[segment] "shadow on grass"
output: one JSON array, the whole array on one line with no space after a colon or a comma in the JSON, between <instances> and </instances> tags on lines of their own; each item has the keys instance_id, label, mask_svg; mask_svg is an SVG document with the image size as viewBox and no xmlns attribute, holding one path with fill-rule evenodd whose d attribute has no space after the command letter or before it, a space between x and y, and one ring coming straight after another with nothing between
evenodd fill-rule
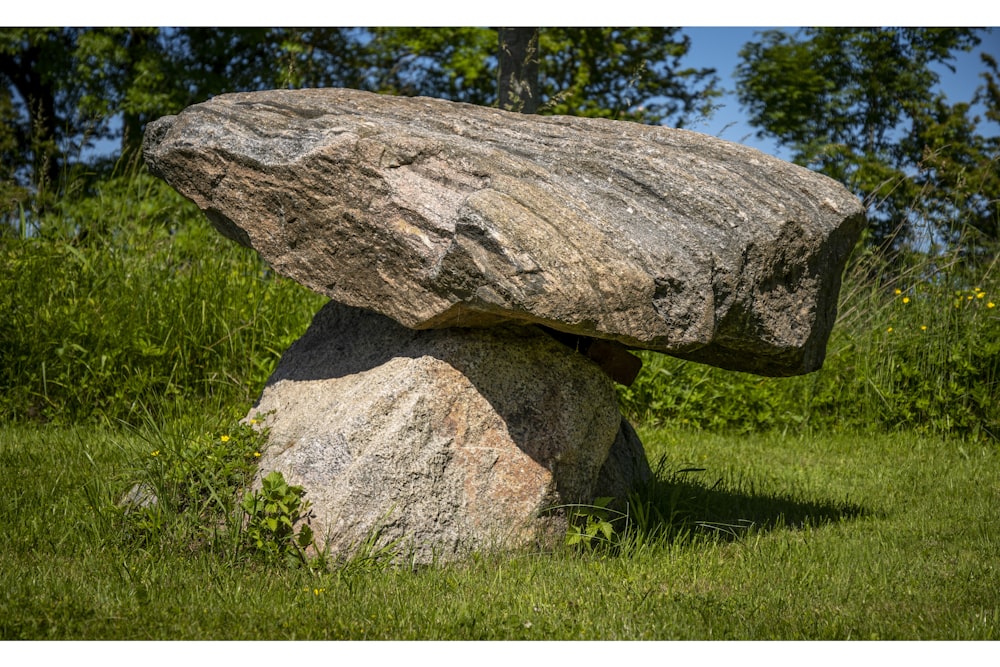
<instances>
[{"instance_id":1,"label":"shadow on grass","mask_svg":"<svg viewBox=\"0 0 1000 667\"><path fill-rule=\"evenodd\" d=\"M767 532L777 529L799 530L805 527L816 527L873 515L872 511L851 502L802 499L792 494L777 494L758 491L752 483L728 483L722 479L713 480L704 476L707 471L695 468L663 473L662 467L654 479L631 494L627 511L631 529L646 537L659 536L675 541L700 536L711 536L724 540L734 540L749 532Z\"/></svg>"}]
</instances>

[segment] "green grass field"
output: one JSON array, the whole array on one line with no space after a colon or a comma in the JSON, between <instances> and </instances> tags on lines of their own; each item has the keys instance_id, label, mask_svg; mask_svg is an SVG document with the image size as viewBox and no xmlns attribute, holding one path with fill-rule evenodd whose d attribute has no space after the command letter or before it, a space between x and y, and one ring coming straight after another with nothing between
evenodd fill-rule
<instances>
[{"instance_id":1,"label":"green grass field","mask_svg":"<svg viewBox=\"0 0 1000 667\"><path fill-rule=\"evenodd\" d=\"M694 432L643 429L642 436L652 456L664 458L658 493L674 497L676 530L635 537L626 549L485 555L463 564L415 569L376 562L348 564L325 571L252 563L237 568L226 554L177 544L137 547L124 541L114 520L99 512L101 495L123 492L133 462L148 454L148 441L103 427L0 427L0 460L5 468L0 496L4 546L0 558L0 639L198 639L564 640L883 639L991 640L1000 637L1000 535L995 518L1000 501L1000 458L995 447L914 435L720 436ZM694 466L703 472L669 473Z\"/></svg>"}]
</instances>

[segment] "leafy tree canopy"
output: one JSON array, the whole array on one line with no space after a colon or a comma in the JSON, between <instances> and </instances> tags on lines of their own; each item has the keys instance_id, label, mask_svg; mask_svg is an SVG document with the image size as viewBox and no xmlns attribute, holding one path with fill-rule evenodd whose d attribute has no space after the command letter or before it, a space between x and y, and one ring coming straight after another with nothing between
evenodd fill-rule
<instances>
[{"instance_id":1,"label":"leafy tree canopy","mask_svg":"<svg viewBox=\"0 0 1000 667\"><path fill-rule=\"evenodd\" d=\"M983 53L983 84L972 101L952 103L939 92L936 66L950 67L956 53L973 49L989 31L967 28L809 28L793 33L768 31L742 49L737 81L740 102L749 109L751 124L759 129L758 135L771 137L792 150L796 162L825 173L845 184L869 203L872 243L889 245L914 240L919 230L934 240L976 246L997 243L1000 214L1000 182L997 167L1000 151L999 138L979 132L981 119L970 112L975 103L985 104L987 120L998 120L997 62Z\"/></svg>"},{"instance_id":2,"label":"leafy tree canopy","mask_svg":"<svg viewBox=\"0 0 1000 667\"><path fill-rule=\"evenodd\" d=\"M664 122L680 127L710 113L712 101L721 94L714 70L685 67L682 62L690 49L690 40L677 28L543 28L539 37L539 63L540 113L625 119L654 124ZM380 62L372 71L378 73L374 90L401 94L433 96L488 106L497 104L496 66L497 31L484 28L394 28L374 30Z\"/></svg>"}]
</instances>

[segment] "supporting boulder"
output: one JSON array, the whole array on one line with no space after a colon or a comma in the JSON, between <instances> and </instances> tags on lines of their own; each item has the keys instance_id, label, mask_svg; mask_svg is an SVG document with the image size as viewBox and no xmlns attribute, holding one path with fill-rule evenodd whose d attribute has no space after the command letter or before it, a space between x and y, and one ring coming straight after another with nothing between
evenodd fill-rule
<instances>
[{"instance_id":1,"label":"supporting boulder","mask_svg":"<svg viewBox=\"0 0 1000 667\"><path fill-rule=\"evenodd\" d=\"M554 509L566 503L589 503L596 495L624 493L633 482L651 476L640 444L619 414L612 383L598 367L533 327L414 331L380 315L330 302L318 313L308 331L286 351L251 415L270 429L269 446L260 462L261 470L280 470L289 482L305 487L314 510L313 531L335 553L347 553L376 533L381 545L394 541L417 562L453 559L472 551L523 546L536 541L550 542L565 533L565 513Z\"/></svg>"}]
</instances>

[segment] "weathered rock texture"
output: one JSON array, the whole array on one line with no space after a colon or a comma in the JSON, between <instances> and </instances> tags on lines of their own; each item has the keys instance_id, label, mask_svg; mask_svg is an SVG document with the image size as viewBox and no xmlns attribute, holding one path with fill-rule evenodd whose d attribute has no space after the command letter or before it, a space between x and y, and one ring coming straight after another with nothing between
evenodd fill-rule
<instances>
[{"instance_id":1,"label":"weathered rock texture","mask_svg":"<svg viewBox=\"0 0 1000 667\"><path fill-rule=\"evenodd\" d=\"M354 545L381 530L381 544L398 539L418 562L454 559L471 550L518 547L535 540L565 534L564 518L539 516L556 504L588 502L598 495L622 496L634 482L651 477L644 453L632 429L619 415L611 381L592 363L533 327L420 331L407 329L380 315L331 302L318 313L308 331L287 350L253 412L270 430L269 445L260 462L261 475L279 469L290 483L304 485L315 514L311 527L335 553L350 553Z\"/></svg>"},{"instance_id":2,"label":"weathered rock texture","mask_svg":"<svg viewBox=\"0 0 1000 667\"><path fill-rule=\"evenodd\" d=\"M859 200L831 179L747 148L693 132L604 120L531 116L425 98L388 97L348 90L324 89L222 95L148 125L144 148L148 167L201 207L223 234L257 250L276 271L340 302L380 312L413 329L490 325L503 322L539 323L560 331L651 349L727 368L771 375L804 373L820 367L834 319L842 269L864 221Z\"/></svg>"}]
</instances>

